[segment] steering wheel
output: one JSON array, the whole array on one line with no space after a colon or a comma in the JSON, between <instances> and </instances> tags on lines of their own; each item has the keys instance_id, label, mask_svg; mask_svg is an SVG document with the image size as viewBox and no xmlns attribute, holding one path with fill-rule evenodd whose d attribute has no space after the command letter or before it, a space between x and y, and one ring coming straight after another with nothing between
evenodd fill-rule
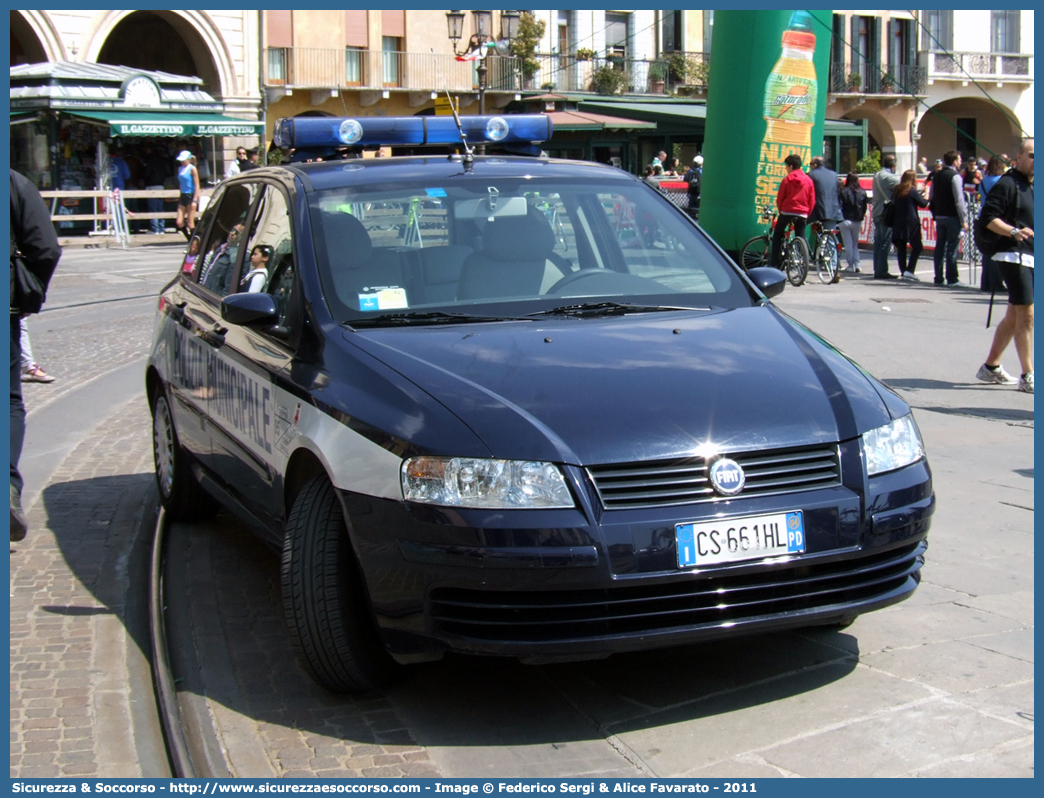
<instances>
[{"instance_id":1,"label":"steering wheel","mask_svg":"<svg viewBox=\"0 0 1044 798\"><path fill-rule=\"evenodd\" d=\"M547 294L551 294L558 293L560 289L591 276L610 274L615 273L603 268L584 268L566 275L548 289Z\"/></svg>"}]
</instances>

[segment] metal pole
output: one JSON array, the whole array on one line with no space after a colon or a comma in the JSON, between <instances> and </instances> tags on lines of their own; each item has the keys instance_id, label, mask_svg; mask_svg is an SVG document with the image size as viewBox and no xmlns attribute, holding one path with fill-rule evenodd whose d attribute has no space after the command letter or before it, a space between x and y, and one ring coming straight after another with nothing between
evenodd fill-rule
<instances>
[{"instance_id":1,"label":"metal pole","mask_svg":"<svg viewBox=\"0 0 1044 798\"><path fill-rule=\"evenodd\" d=\"M485 97L487 74L486 58L484 55L480 60L477 69L477 73L479 84L479 115L485 115ZM486 151L485 144L478 144L476 147L476 153L480 155L484 155Z\"/></svg>"}]
</instances>

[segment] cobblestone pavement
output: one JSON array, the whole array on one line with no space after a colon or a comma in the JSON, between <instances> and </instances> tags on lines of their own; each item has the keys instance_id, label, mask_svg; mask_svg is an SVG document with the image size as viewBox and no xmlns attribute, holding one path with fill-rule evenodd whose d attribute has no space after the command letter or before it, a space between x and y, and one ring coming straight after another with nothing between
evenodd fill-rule
<instances>
[{"instance_id":1,"label":"cobblestone pavement","mask_svg":"<svg viewBox=\"0 0 1044 798\"><path fill-rule=\"evenodd\" d=\"M385 696L335 696L318 687L297 665L283 618L279 590L279 556L224 513L210 523L173 526L168 544L167 607L171 626L177 623L173 616L183 612L189 621L182 633L192 638L191 654L181 651L181 672L175 666L175 678L182 679L182 705L205 700L206 712L188 707L186 714L209 715L227 773L240 776L329 777L423 777L440 775Z\"/></svg>"},{"instance_id":2,"label":"cobblestone pavement","mask_svg":"<svg viewBox=\"0 0 1044 798\"><path fill-rule=\"evenodd\" d=\"M142 397L120 408L69 456L29 512L30 530L25 541L11 546L11 777L159 775L147 768L157 753L140 750L151 735L141 725L149 722L132 705L151 702L150 685L135 678L148 651L148 639L132 638L133 618L146 602L141 575L131 572L132 552L139 529L153 511L148 412Z\"/></svg>"}]
</instances>

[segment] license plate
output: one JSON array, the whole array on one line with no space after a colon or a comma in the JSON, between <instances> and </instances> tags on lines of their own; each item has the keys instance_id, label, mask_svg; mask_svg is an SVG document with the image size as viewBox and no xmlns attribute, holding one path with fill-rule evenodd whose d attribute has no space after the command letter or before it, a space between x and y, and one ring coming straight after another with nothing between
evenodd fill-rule
<instances>
[{"instance_id":1,"label":"license plate","mask_svg":"<svg viewBox=\"0 0 1044 798\"><path fill-rule=\"evenodd\" d=\"M676 542L679 567L686 568L722 564L778 556L805 553L805 544L802 511L789 511L775 514L715 520L703 523L685 523L676 525Z\"/></svg>"}]
</instances>

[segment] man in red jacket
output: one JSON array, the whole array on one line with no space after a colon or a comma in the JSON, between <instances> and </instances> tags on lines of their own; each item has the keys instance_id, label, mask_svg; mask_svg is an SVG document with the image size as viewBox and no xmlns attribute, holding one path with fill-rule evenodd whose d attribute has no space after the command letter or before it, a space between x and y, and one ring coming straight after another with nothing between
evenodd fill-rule
<instances>
[{"instance_id":1,"label":"man in red jacket","mask_svg":"<svg viewBox=\"0 0 1044 798\"><path fill-rule=\"evenodd\" d=\"M796 236L804 238L807 219L815 205L815 191L813 181L801 169L802 162L800 156L792 153L783 161L788 172L779 185L776 201L779 217L774 231L772 243L772 265L778 268L782 268L782 246L784 233L789 223L793 222Z\"/></svg>"}]
</instances>

